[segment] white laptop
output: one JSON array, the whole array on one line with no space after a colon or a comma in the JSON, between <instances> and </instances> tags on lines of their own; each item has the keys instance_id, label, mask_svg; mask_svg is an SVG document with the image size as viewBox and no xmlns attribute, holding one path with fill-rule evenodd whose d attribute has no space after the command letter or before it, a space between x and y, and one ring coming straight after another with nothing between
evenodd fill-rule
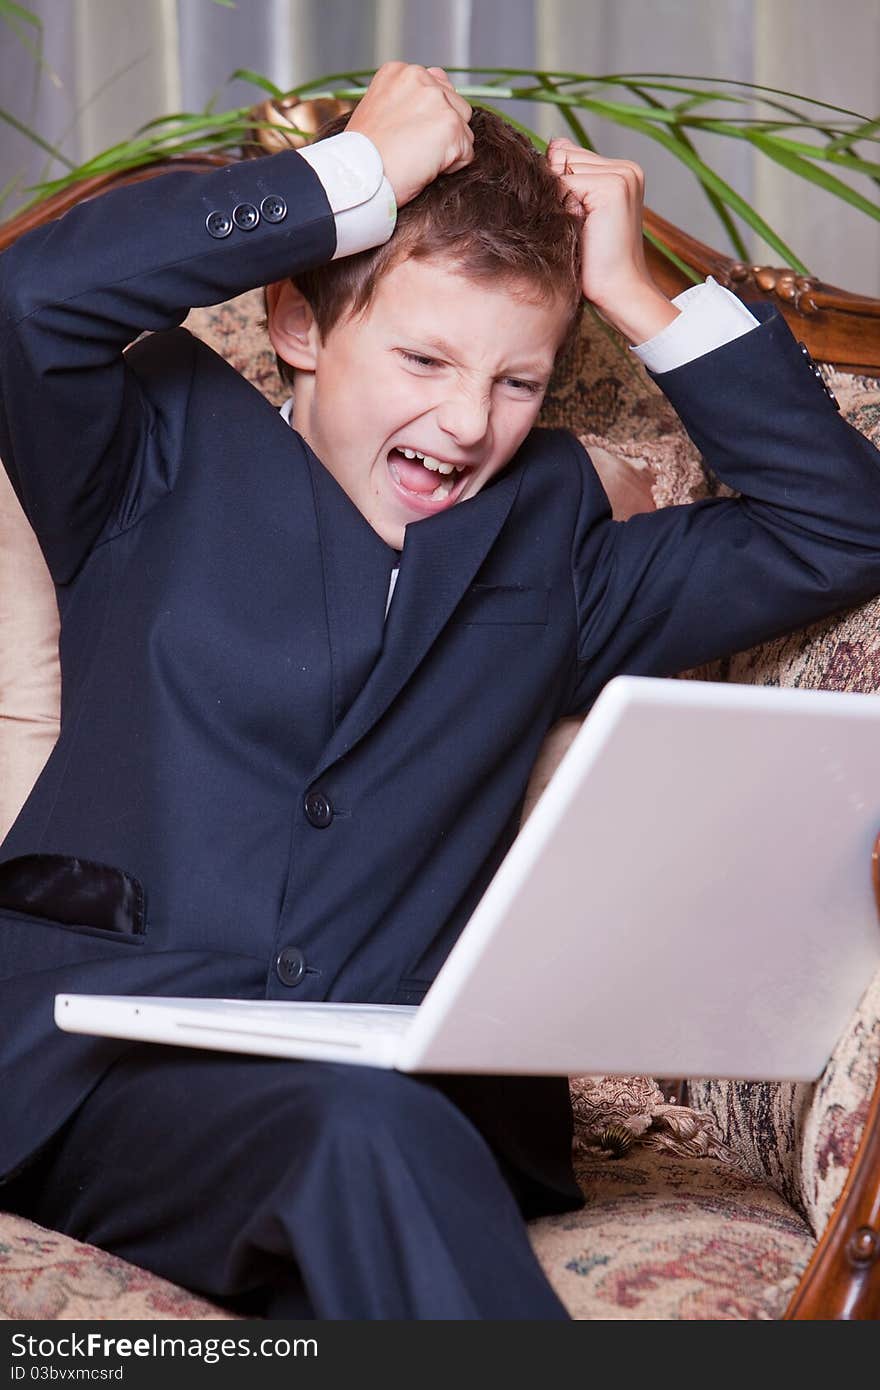
<instances>
[{"instance_id":1,"label":"white laptop","mask_svg":"<svg viewBox=\"0 0 880 1390\"><path fill-rule=\"evenodd\" d=\"M256 1054L344 1061L405 1071L579 1075L606 1074L808 1080L818 1077L880 961L880 924L872 887L872 850L880 825L880 699L871 695L621 676L606 685L419 1007L65 994L56 995L55 1020L69 1031Z\"/></svg>"}]
</instances>

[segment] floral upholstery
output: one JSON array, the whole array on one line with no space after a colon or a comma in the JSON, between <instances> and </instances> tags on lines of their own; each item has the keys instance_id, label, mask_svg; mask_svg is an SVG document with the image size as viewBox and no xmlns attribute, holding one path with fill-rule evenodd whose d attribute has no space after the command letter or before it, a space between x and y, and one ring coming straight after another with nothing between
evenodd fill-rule
<instances>
[{"instance_id":1,"label":"floral upholstery","mask_svg":"<svg viewBox=\"0 0 880 1390\"><path fill-rule=\"evenodd\" d=\"M878 971L818 1083L811 1084L692 1081L689 1086L690 1102L716 1123L721 1140L734 1151L752 1174L770 1184L803 1217L817 1238L822 1233L844 1185L864 1127L873 1087L880 1069L880 975Z\"/></svg>"},{"instance_id":2,"label":"floral upholstery","mask_svg":"<svg viewBox=\"0 0 880 1390\"><path fill-rule=\"evenodd\" d=\"M9 1214L0 1214L0 1320L136 1320L195 1320L232 1318L231 1314L119 1258Z\"/></svg>"},{"instance_id":3,"label":"floral upholstery","mask_svg":"<svg viewBox=\"0 0 880 1390\"><path fill-rule=\"evenodd\" d=\"M529 1229L535 1252L574 1319L773 1319L781 1317L839 1194L861 1133L880 1060L880 979L878 975L816 1086L692 1082L690 1108L669 1103L651 1077L572 1077L576 1171L587 1199L584 1210L533 1221ZM703 470L696 451L662 394L627 348L601 321L586 313L581 343L558 367L542 413L542 423L574 429L589 448L617 516L731 491ZM0 1212L0 1319L221 1319L233 1316L117 1258ZM880 600L722 662L681 674L686 678L880 692ZM262 294L253 292L216 309L193 311L186 323L279 404L290 393L279 377L262 327ZM880 385L828 372L845 413L880 444ZM579 724L571 719L552 731L533 774L524 814L528 814ZM39 619L50 651L58 635L46 575L37 574ZM45 746L47 710L57 698L57 670L32 704ZM0 494L0 542L24 520ZM21 714L0 679L0 733ZM0 672L7 671L3 629L7 619L0 610ZM19 777L19 805L31 784Z\"/></svg>"},{"instance_id":4,"label":"floral upholstery","mask_svg":"<svg viewBox=\"0 0 880 1390\"><path fill-rule=\"evenodd\" d=\"M639 1146L617 1162L587 1150L575 1150L575 1170L588 1203L581 1213L542 1218L532 1231L532 1245L546 1273L573 1318L663 1320L775 1319L782 1316L815 1244L806 1223L771 1187L722 1161L706 1157L684 1158Z\"/></svg>"},{"instance_id":5,"label":"floral upholstery","mask_svg":"<svg viewBox=\"0 0 880 1390\"><path fill-rule=\"evenodd\" d=\"M689 1091L692 1104L714 1116L726 1141L734 1147L752 1171L765 1179L808 1220L816 1237L821 1234L841 1192L863 1128L880 1061L880 975L873 982L817 1085L691 1081ZM880 694L880 598L779 639L683 674L692 678ZM880 382L828 371L824 372L848 420L880 447Z\"/></svg>"}]
</instances>

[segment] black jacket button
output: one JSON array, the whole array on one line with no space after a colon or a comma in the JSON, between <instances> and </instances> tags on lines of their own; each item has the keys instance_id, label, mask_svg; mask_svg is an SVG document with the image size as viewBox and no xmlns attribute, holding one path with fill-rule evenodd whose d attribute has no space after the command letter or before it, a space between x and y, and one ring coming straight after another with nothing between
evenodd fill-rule
<instances>
[{"instance_id":1,"label":"black jacket button","mask_svg":"<svg viewBox=\"0 0 880 1390\"><path fill-rule=\"evenodd\" d=\"M268 195L261 201L260 210L264 219L270 223L277 223L283 220L287 214L287 203L281 195Z\"/></svg>"},{"instance_id":2,"label":"black jacket button","mask_svg":"<svg viewBox=\"0 0 880 1390\"><path fill-rule=\"evenodd\" d=\"M232 220L227 213L217 210L213 210L206 219L206 228L211 236L218 239L224 238L231 233L233 225Z\"/></svg>"},{"instance_id":3,"label":"black jacket button","mask_svg":"<svg viewBox=\"0 0 880 1390\"><path fill-rule=\"evenodd\" d=\"M236 226L245 231L255 229L260 219L260 214L255 205L243 202L235 207L232 214L232 219Z\"/></svg>"},{"instance_id":4,"label":"black jacket button","mask_svg":"<svg viewBox=\"0 0 880 1390\"><path fill-rule=\"evenodd\" d=\"M294 987L299 984L305 974L306 966L305 957L302 951L296 947L285 947L278 953L275 964L277 976L280 982L287 987Z\"/></svg>"},{"instance_id":5,"label":"black jacket button","mask_svg":"<svg viewBox=\"0 0 880 1390\"><path fill-rule=\"evenodd\" d=\"M305 815L311 825L316 828L325 828L329 826L333 818L333 808L329 800L323 793L316 791L310 791L306 796L304 802Z\"/></svg>"}]
</instances>

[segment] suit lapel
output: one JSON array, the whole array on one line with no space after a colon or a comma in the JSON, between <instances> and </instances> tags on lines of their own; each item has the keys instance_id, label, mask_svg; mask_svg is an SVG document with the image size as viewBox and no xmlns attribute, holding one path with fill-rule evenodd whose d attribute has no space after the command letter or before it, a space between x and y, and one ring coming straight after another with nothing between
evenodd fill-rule
<instances>
[{"instance_id":1,"label":"suit lapel","mask_svg":"<svg viewBox=\"0 0 880 1390\"><path fill-rule=\"evenodd\" d=\"M320 536L331 656L333 729L337 729L376 664L383 646L385 611L392 567L397 563L397 553L382 541L309 447L305 446L311 472Z\"/></svg>"},{"instance_id":2,"label":"suit lapel","mask_svg":"<svg viewBox=\"0 0 880 1390\"><path fill-rule=\"evenodd\" d=\"M382 653L359 693L336 728L322 757L316 777L354 746L379 719L425 657L477 573L505 521L518 491L521 470L513 468L474 497L441 514L407 525L398 579L385 630ZM358 624L364 596L350 589L351 607L335 616L340 626ZM355 507L348 503L363 526L382 545ZM351 558L340 554L337 559L342 568Z\"/></svg>"}]
</instances>

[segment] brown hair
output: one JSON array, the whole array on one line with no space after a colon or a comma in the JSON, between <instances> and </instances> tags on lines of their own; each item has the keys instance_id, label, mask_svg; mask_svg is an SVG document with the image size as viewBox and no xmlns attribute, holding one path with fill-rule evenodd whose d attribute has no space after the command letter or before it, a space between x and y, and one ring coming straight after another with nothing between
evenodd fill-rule
<instances>
[{"instance_id":1,"label":"brown hair","mask_svg":"<svg viewBox=\"0 0 880 1390\"><path fill-rule=\"evenodd\" d=\"M385 244L319 267L291 278L310 305L322 340L345 314L357 315L368 307L380 278L404 258L424 259L440 255L455 262L465 277L479 283L500 283L529 298L547 301L556 297L570 306L570 321L560 352L569 347L577 329L583 298L580 287L580 218L564 209L556 176L529 140L495 114L477 107L470 122L474 135L473 161L457 172L437 177L399 211L394 233ZM315 138L324 139L343 131L350 117L349 112L323 125ZM276 358L282 379L293 384L293 371L286 362Z\"/></svg>"}]
</instances>

